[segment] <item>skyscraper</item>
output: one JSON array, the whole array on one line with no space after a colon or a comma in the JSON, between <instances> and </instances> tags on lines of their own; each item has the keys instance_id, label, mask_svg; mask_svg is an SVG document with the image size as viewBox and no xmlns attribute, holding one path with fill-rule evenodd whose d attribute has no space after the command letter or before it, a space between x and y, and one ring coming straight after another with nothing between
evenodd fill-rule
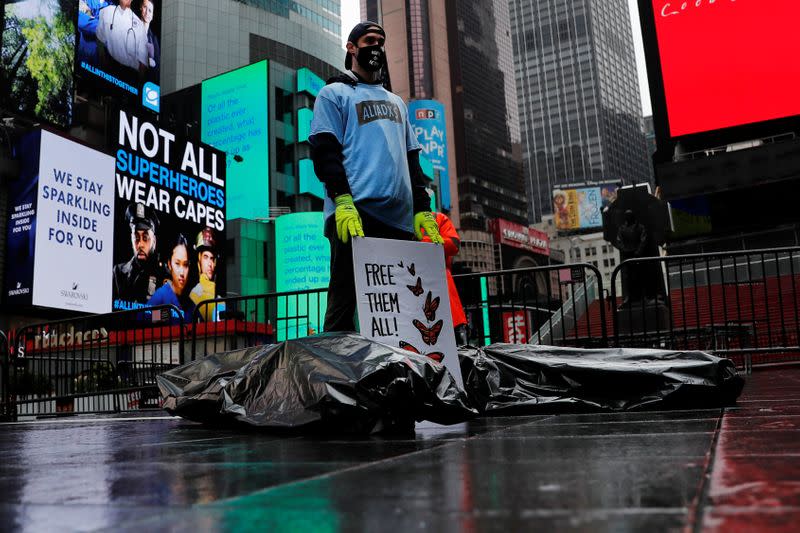
<instances>
[{"instance_id":1,"label":"skyscraper","mask_svg":"<svg viewBox=\"0 0 800 533\"><path fill-rule=\"evenodd\" d=\"M628 184L652 180L652 171L642 126L641 105L628 6L625 0L510 0L516 78L527 184L532 218L536 221L552 211L551 191L561 185L613 180Z\"/></svg>"},{"instance_id":2,"label":"skyscraper","mask_svg":"<svg viewBox=\"0 0 800 533\"><path fill-rule=\"evenodd\" d=\"M344 53L341 47L340 34L341 24L339 0L307 0L300 2L265 0L173 0L164 3L162 29L162 92L166 94L200 82L215 75L264 59L271 59L292 68L308 67L317 72L323 73L343 69Z\"/></svg>"},{"instance_id":3,"label":"skyscraper","mask_svg":"<svg viewBox=\"0 0 800 533\"><path fill-rule=\"evenodd\" d=\"M485 229L486 219L501 218L527 225L528 217L523 178L520 137L508 4L506 0L447 0L448 22L450 40L451 64L457 145L458 187L462 226L473 229Z\"/></svg>"}]
</instances>

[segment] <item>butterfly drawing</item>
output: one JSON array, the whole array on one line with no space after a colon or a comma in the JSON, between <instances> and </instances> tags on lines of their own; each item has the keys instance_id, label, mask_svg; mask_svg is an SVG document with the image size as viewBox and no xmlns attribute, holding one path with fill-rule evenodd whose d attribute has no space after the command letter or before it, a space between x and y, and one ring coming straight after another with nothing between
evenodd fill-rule
<instances>
[{"instance_id":1,"label":"butterfly drawing","mask_svg":"<svg viewBox=\"0 0 800 533\"><path fill-rule=\"evenodd\" d=\"M428 345L435 345L437 342L443 326L443 320L437 321L434 325L429 328L424 325L423 323L416 319L411 322L420 332L424 343Z\"/></svg>"},{"instance_id":2,"label":"butterfly drawing","mask_svg":"<svg viewBox=\"0 0 800 533\"><path fill-rule=\"evenodd\" d=\"M421 354L417 348L410 344L404 341L400 341L399 344L400 348L404 349L411 352L429 357L438 362L442 362L444 358L444 354L441 352L430 352L425 354Z\"/></svg>"},{"instance_id":3,"label":"butterfly drawing","mask_svg":"<svg viewBox=\"0 0 800 533\"><path fill-rule=\"evenodd\" d=\"M436 312L440 304L440 297L432 298L432 292L428 291L427 297L423 309L425 315L428 321L434 321L436 318Z\"/></svg>"},{"instance_id":4,"label":"butterfly drawing","mask_svg":"<svg viewBox=\"0 0 800 533\"><path fill-rule=\"evenodd\" d=\"M399 340L399 347L406 350L410 351L414 353L420 354L419 350L411 344L401 340L400 342Z\"/></svg>"},{"instance_id":5,"label":"butterfly drawing","mask_svg":"<svg viewBox=\"0 0 800 533\"><path fill-rule=\"evenodd\" d=\"M413 276L417 275L416 274L415 269L415 264L413 263L408 267L407 268L408 272Z\"/></svg>"},{"instance_id":6,"label":"butterfly drawing","mask_svg":"<svg viewBox=\"0 0 800 533\"><path fill-rule=\"evenodd\" d=\"M416 285L407 285L408 288L415 296L419 297L424 291L423 287L422 286L422 282L421 277L417 277Z\"/></svg>"}]
</instances>

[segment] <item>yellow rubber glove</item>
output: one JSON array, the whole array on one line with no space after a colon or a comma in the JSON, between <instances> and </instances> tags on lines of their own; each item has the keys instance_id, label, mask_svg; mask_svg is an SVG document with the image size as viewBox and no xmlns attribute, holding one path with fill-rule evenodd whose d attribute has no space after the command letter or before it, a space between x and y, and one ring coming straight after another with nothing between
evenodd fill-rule
<instances>
[{"instance_id":1,"label":"yellow rubber glove","mask_svg":"<svg viewBox=\"0 0 800 533\"><path fill-rule=\"evenodd\" d=\"M414 215L414 228L417 239L422 241L423 235L422 231L423 229L430 239L433 244L444 244L444 241L439 232L439 229L435 217L431 211L423 211L423 212L419 212Z\"/></svg>"},{"instance_id":2,"label":"yellow rubber glove","mask_svg":"<svg viewBox=\"0 0 800 533\"><path fill-rule=\"evenodd\" d=\"M360 216L353 202L351 194L343 194L336 197L334 201L336 206L335 211L335 218L338 238L345 244L352 237L364 237L364 233Z\"/></svg>"}]
</instances>

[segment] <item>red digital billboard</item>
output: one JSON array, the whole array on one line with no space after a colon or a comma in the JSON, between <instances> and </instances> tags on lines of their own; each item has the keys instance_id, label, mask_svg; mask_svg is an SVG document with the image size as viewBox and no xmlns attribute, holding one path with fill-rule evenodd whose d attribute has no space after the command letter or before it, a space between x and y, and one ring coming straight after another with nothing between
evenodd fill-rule
<instances>
[{"instance_id":1,"label":"red digital billboard","mask_svg":"<svg viewBox=\"0 0 800 533\"><path fill-rule=\"evenodd\" d=\"M800 43L797 26L800 19L800 0L652 0L655 25L668 116L670 136L675 137L800 115L800 99L797 95L800 84Z\"/></svg>"},{"instance_id":2,"label":"red digital billboard","mask_svg":"<svg viewBox=\"0 0 800 533\"><path fill-rule=\"evenodd\" d=\"M550 256L550 245L549 238L547 234L538 230L509 221L502 219L493 219L489 221L490 231L494 232L495 242L517 248L529 251L546 256Z\"/></svg>"}]
</instances>

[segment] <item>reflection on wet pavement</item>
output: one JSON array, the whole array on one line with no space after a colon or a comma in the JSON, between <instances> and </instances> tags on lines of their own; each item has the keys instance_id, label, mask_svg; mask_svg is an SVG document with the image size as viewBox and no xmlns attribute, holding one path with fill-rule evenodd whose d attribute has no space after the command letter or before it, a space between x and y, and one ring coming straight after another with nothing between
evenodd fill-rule
<instances>
[{"instance_id":1,"label":"reflection on wet pavement","mask_svg":"<svg viewBox=\"0 0 800 533\"><path fill-rule=\"evenodd\" d=\"M13 530L206 531L210 530L311 531L391 531L646 530L682 529L699 516L706 528L724 530L744 504L763 506L753 521L794 524L781 513L765 516L763 507L771 501L777 509L800 508L798 468L786 467L788 455L800 456L800 421L790 406L800 407L800 400L778 402L781 396L758 396L758 373L749 380L743 402L732 410L695 410L674 412L540 416L482 419L447 427L420 422L415 434L402 437L332 438L277 435L252 431L215 430L156 413L152 416L78 418L0 425L0 523ZM710 483L702 483L709 464L714 469ZM788 387L782 394L798 393L800 388Z\"/></svg>"}]
</instances>

